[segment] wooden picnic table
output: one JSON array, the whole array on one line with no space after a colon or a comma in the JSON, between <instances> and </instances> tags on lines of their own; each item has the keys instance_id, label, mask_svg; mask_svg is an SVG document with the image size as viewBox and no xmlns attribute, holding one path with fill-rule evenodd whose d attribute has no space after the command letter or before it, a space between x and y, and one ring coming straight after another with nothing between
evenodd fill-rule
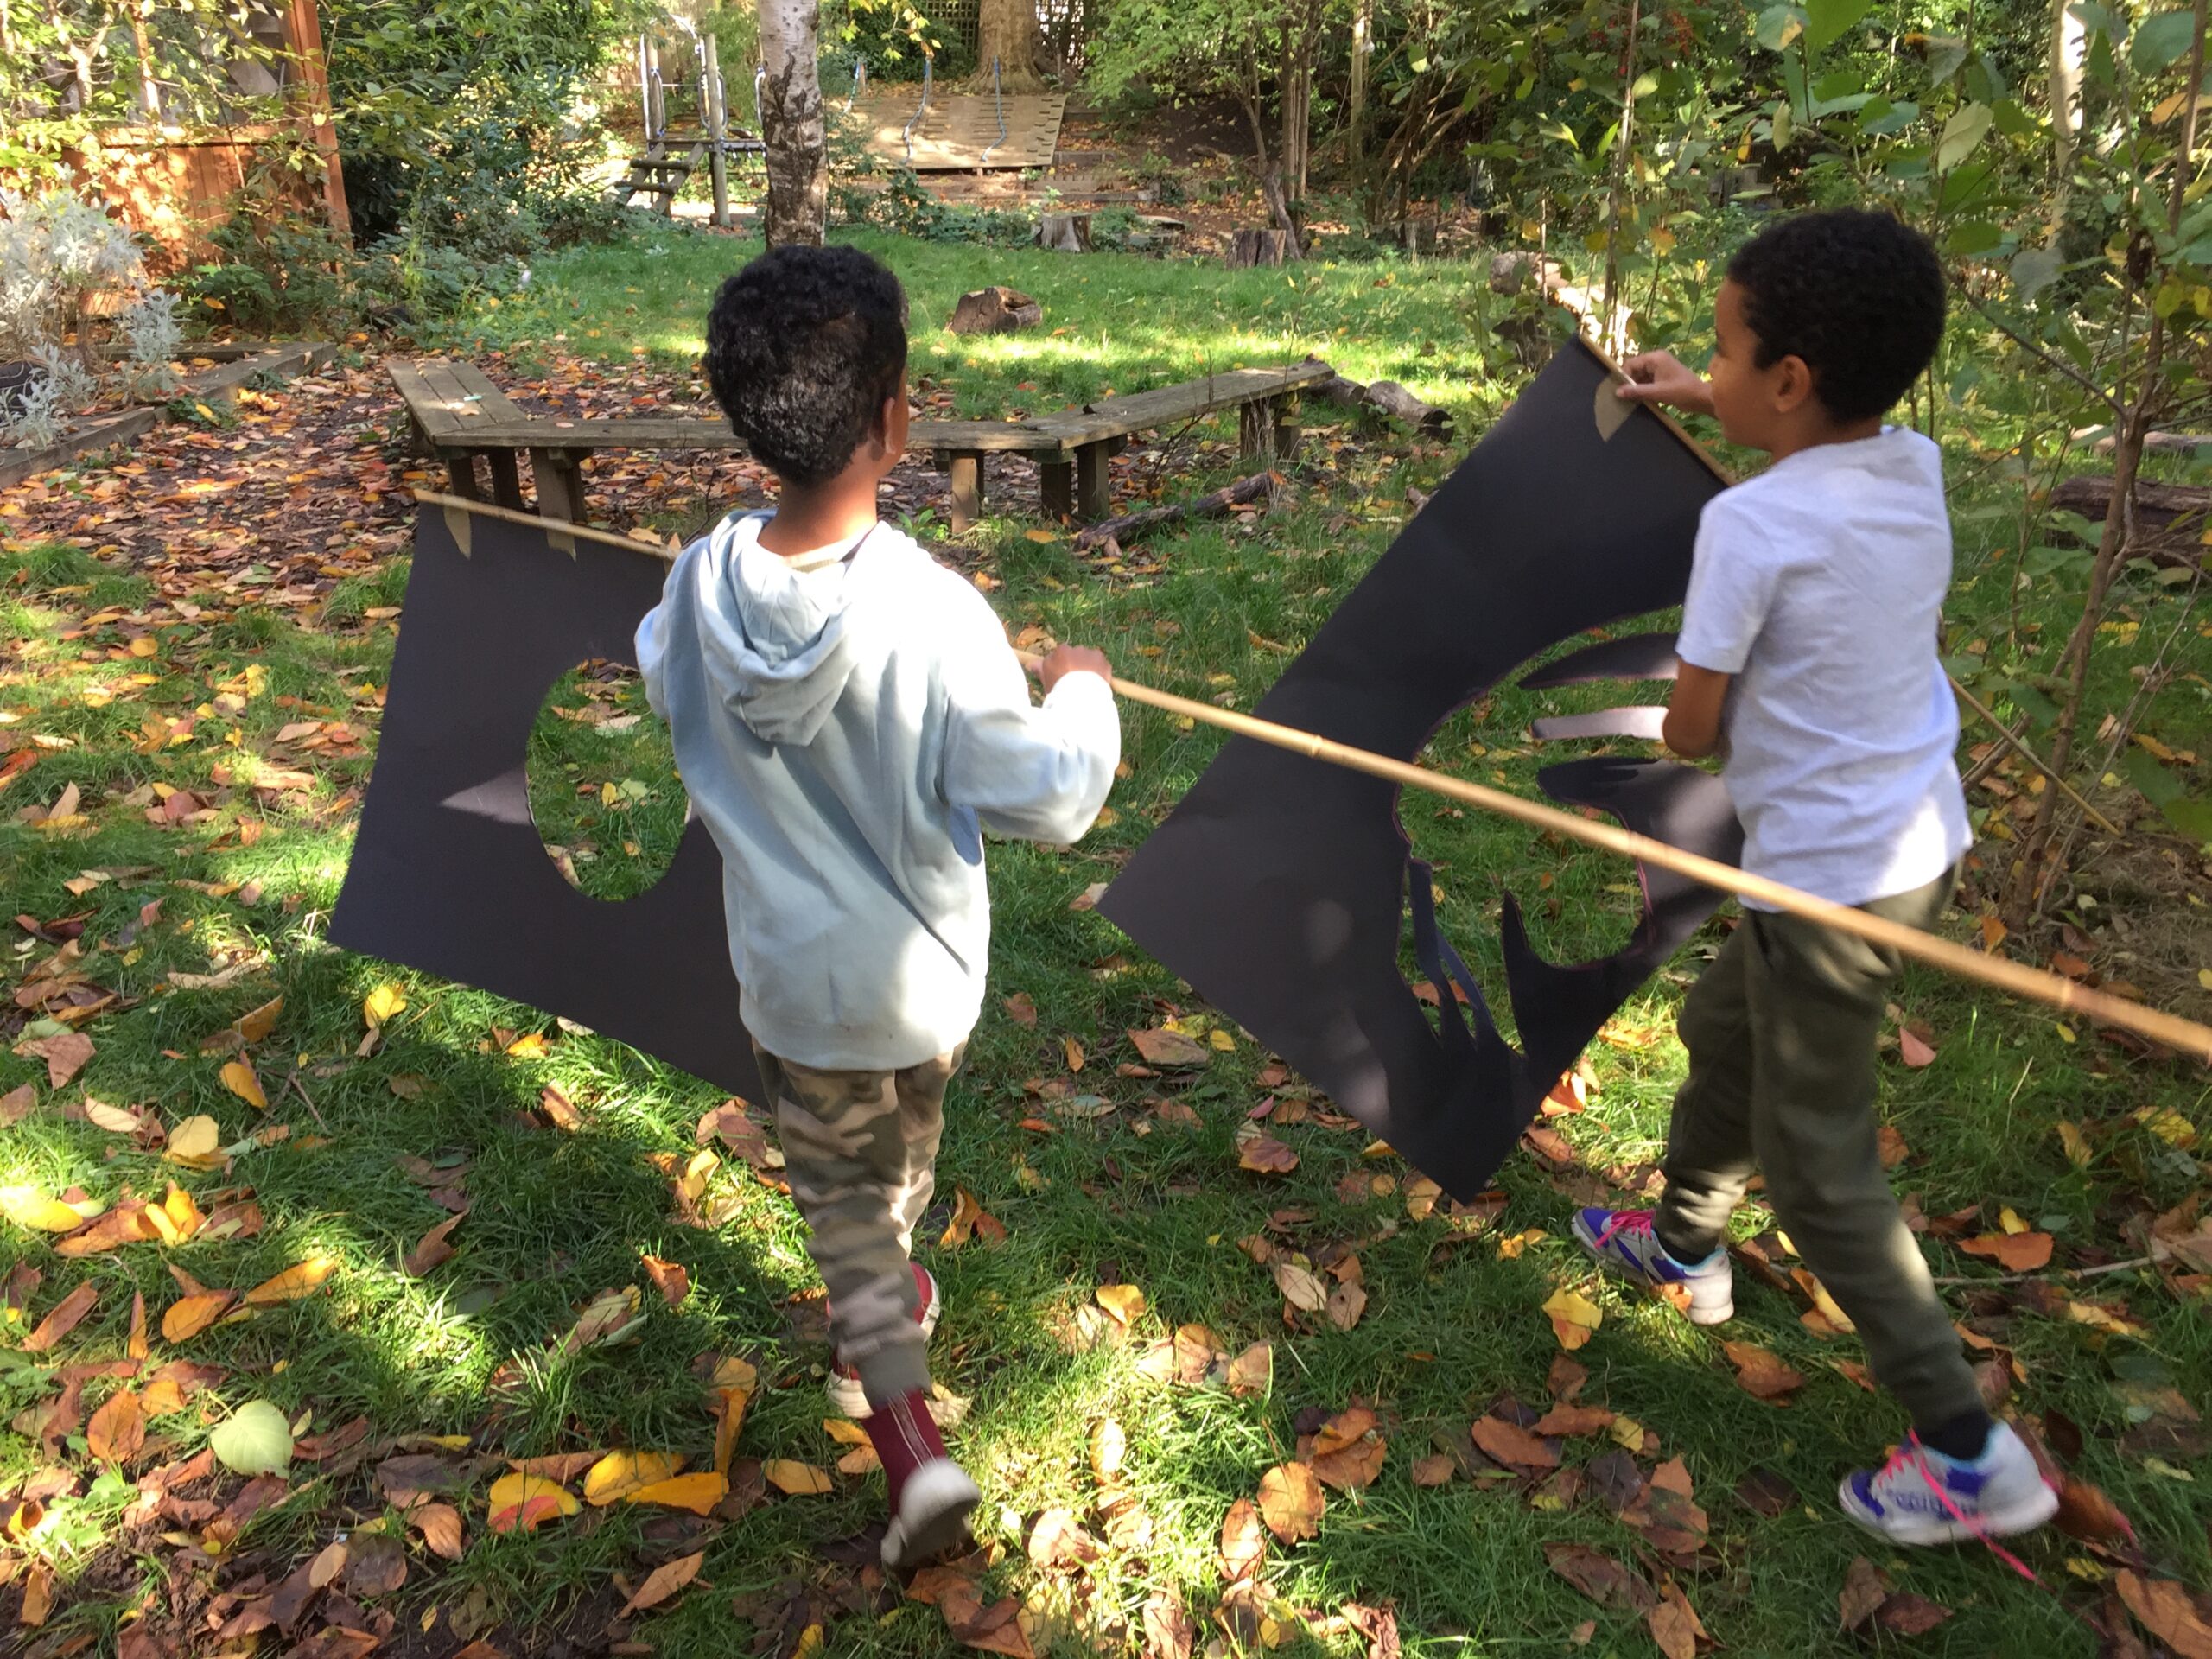
<instances>
[{"instance_id":1,"label":"wooden picnic table","mask_svg":"<svg viewBox=\"0 0 2212 1659\"><path fill-rule=\"evenodd\" d=\"M1243 453L1274 462L1295 448L1299 391L1333 378L1329 364L1310 359L1281 369L1237 369L1154 391L1102 398L1066 411L1017 421L922 420L912 423L910 448L931 451L951 482L953 529L961 531L977 520L984 503L984 457L991 453L1033 454L1039 467L1041 505L1048 516L1096 521L1112 513L1107 461L1135 435L1236 408ZM422 443L447 461L454 493L481 499L474 457L486 457L494 500L512 509L524 506L517 455L528 454L541 516L580 523L582 518L582 465L594 450L615 448L744 450L745 446L723 421L668 416L569 417L532 415L518 407L474 364L462 359L393 359L386 363Z\"/></svg>"}]
</instances>

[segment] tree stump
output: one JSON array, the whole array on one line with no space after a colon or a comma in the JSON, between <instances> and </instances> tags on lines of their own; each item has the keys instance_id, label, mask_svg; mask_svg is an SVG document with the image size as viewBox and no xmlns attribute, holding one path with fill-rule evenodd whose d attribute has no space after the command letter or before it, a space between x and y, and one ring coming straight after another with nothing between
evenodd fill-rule
<instances>
[{"instance_id":1,"label":"tree stump","mask_svg":"<svg viewBox=\"0 0 2212 1659\"><path fill-rule=\"evenodd\" d=\"M1048 250L1074 252L1091 251L1091 216L1087 213L1047 213L1041 216L1036 238L1039 245Z\"/></svg>"},{"instance_id":2,"label":"tree stump","mask_svg":"<svg viewBox=\"0 0 2212 1659\"><path fill-rule=\"evenodd\" d=\"M1013 332L1041 323L1041 304L1031 296L1003 286L995 285L964 294L958 302L947 326L956 334L992 334Z\"/></svg>"},{"instance_id":3,"label":"tree stump","mask_svg":"<svg viewBox=\"0 0 2212 1659\"><path fill-rule=\"evenodd\" d=\"M1280 266L1299 257L1287 232L1279 229L1245 228L1236 231L1225 256L1225 265L1230 269Z\"/></svg>"},{"instance_id":4,"label":"tree stump","mask_svg":"<svg viewBox=\"0 0 2212 1659\"><path fill-rule=\"evenodd\" d=\"M1510 297L1521 292L1541 268L1540 286L1546 297L1554 296L1565 283L1564 272L1560 264L1524 250L1495 255L1491 263L1488 281L1491 292Z\"/></svg>"}]
</instances>

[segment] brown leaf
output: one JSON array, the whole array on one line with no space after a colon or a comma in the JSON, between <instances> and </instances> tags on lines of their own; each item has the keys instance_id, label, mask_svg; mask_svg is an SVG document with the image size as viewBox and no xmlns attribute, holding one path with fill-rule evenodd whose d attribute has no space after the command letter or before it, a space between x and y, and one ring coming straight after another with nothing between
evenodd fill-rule
<instances>
[{"instance_id":1,"label":"brown leaf","mask_svg":"<svg viewBox=\"0 0 2212 1659\"><path fill-rule=\"evenodd\" d=\"M441 1503L423 1503L408 1511L407 1527L420 1533L427 1548L446 1560L460 1560L464 1549L464 1530L461 1515L453 1505Z\"/></svg>"},{"instance_id":2,"label":"brown leaf","mask_svg":"<svg viewBox=\"0 0 2212 1659\"><path fill-rule=\"evenodd\" d=\"M1033 999L1027 992L1017 993L1004 999L1003 1006L1007 1014L1016 1024L1026 1028L1034 1028L1038 1020L1038 1012Z\"/></svg>"},{"instance_id":3,"label":"brown leaf","mask_svg":"<svg viewBox=\"0 0 2212 1659\"><path fill-rule=\"evenodd\" d=\"M97 1052L92 1039L82 1033L72 1031L16 1044L14 1052L22 1057L44 1058L48 1068L49 1089L59 1090L79 1073Z\"/></svg>"},{"instance_id":4,"label":"brown leaf","mask_svg":"<svg viewBox=\"0 0 2212 1659\"><path fill-rule=\"evenodd\" d=\"M1572 1403L1587 1382L1587 1369L1563 1354L1555 1354L1552 1358L1547 1381L1548 1392L1560 1404Z\"/></svg>"},{"instance_id":5,"label":"brown leaf","mask_svg":"<svg viewBox=\"0 0 2212 1659\"><path fill-rule=\"evenodd\" d=\"M2136 1533L2127 1517L2100 1488L2070 1473L2065 1478L2054 1524L2067 1535L2088 1542L2109 1546L2135 1545Z\"/></svg>"},{"instance_id":6,"label":"brown leaf","mask_svg":"<svg viewBox=\"0 0 2212 1659\"><path fill-rule=\"evenodd\" d=\"M1456 1471L1456 1460L1447 1453L1440 1452L1415 1459L1411 1469L1411 1479L1416 1487L1436 1487L1449 1484Z\"/></svg>"},{"instance_id":7,"label":"brown leaf","mask_svg":"<svg viewBox=\"0 0 2212 1659\"><path fill-rule=\"evenodd\" d=\"M1257 1502L1262 1519L1279 1542L1287 1545L1318 1535L1318 1524L1325 1506L1324 1495L1312 1467L1301 1462L1288 1462L1272 1469L1262 1478Z\"/></svg>"},{"instance_id":8,"label":"brown leaf","mask_svg":"<svg viewBox=\"0 0 2212 1659\"><path fill-rule=\"evenodd\" d=\"M1656 1643L1669 1659L1694 1659L1700 1640L1710 1638L1683 1592L1669 1578L1660 1585L1661 1603L1647 1614L1647 1623Z\"/></svg>"},{"instance_id":9,"label":"brown leaf","mask_svg":"<svg viewBox=\"0 0 2212 1659\"><path fill-rule=\"evenodd\" d=\"M1260 1514L1251 1499L1240 1497L1230 1509L1223 1524L1219 1549L1224 1582L1231 1585L1256 1577L1264 1557L1266 1539Z\"/></svg>"},{"instance_id":10,"label":"brown leaf","mask_svg":"<svg viewBox=\"0 0 2212 1659\"><path fill-rule=\"evenodd\" d=\"M1178 1595L1172 1588L1156 1591L1147 1600L1143 1610L1143 1659L1190 1659L1196 1632L1196 1624Z\"/></svg>"},{"instance_id":11,"label":"brown leaf","mask_svg":"<svg viewBox=\"0 0 2212 1659\"><path fill-rule=\"evenodd\" d=\"M1892 1634L1909 1637L1925 1634L1952 1617L1952 1610L1911 1592L1898 1592L1889 1597L1876 1612L1873 1623Z\"/></svg>"},{"instance_id":12,"label":"brown leaf","mask_svg":"<svg viewBox=\"0 0 2212 1659\"><path fill-rule=\"evenodd\" d=\"M0 1096L0 1128L15 1127L37 1103L37 1091L34 1084L26 1082Z\"/></svg>"},{"instance_id":13,"label":"brown leaf","mask_svg":"<svg viewBox=\"0 0 2212 1659\"><path fill-rule=\"evenodd\" d=\"M1064 1055L1069 1071L1079 1073L1084 1068L1086 1061L1084 1051L1080 1043L1071 1036L1065 1036L1063 1039Z\"/></svg>"},{"instance_id":14,"label":"brown leaf","mask_svg":"<svg viewBox=\"0 0 2212 1659\"><path fill-rule=\"evenodd\" d=\"M1210 1064L1212 1053L1205 1046L1182 1033L1159 1027L1142 1031L1130 1030L1127 1034L1146 1063L1154 1066L1170 1069L1201 1068Z\"/></svg>"},{"instance_id":15,"label":"brown leaf","mask_svg":"<svg viewBox=\"0 0 2212 1659\"><path fill-rule=\"evenodd\" d=\"M429 1229L408 1254L403 1264L405 1272L411 1277L422 1278L452 1257L456 1251L449 1241L451 1233L469 1213L464 1210Z\"/></svg>"},{"instance_id":16,"label":"brown leaf","mask_svg":"<svg viewBox=\"0 0 2212 1659\"><path fill-rule=\"evenodd\" d=\"M1364 1489L1377 1478L1387 1458L1387 1444L1376 1428L1373 1412L1357 1407L1329 1421L1316 1437L1311 1465L1315 1478L1325 1485L1342 1491Z\"/></svg>"},{"instance_id":17,"label":"brown leaf","mask_svg":"<svg viewBox=\"0 0 2212 1659\"><path fill-rule=\"evenodd\" d=\"M1890 1595L1890 1584L1886 1576L1864 1556L1854 1558L1847 1569L1845 1585L1838 1598L1840 1626L1847 1630L1856 1630L1866 1623Z\"/></svg>"},{"instance_id":18,"label":"brown leaf","mask_svg":"<svg viewBox=\"0 0 2212 1659\"><path fill-rule=\"evenodd\" d=\"M29 1567L18 1614L19 1623L25 1627L36 1628L43 1625L52 1609L55 1574L51 1567L43 1562L33 1562Z\"/></svg>"},{"instance_id":19,"label":"brown leaf","mask_svg":"<svg viewBox=\"0 0 2212 1659\"><path fill-rule=\"evenodd\" d=\"M1297 1169L1300 1160L1297 1154L1280 1140L1263 1132L1239 1135L1239 1166L1256 1173L1285 1174Z\"/></svg>"},{"instance_id":20,"label":"brown leaf","mask_svg":"<svg viewBox=\"0 0 2212 1659\"><path fill-rule=\"evenodd\" d=\"M1534 1433L1493 1414L1475 1420L1470 1433L1478 1446L1497 1463L1522 1473L1530 1473L1559 1466L1559 1452Z\"/></svg>"},{"instance_id":21,"label":"brown leaf","mask_svg":"<svg viewBox=\"0 0 2212 1659\"><path fill-rule=\"evenodd\" d=\"M390 1594L404 1586L408 1572L404 1545L398 1536L387 1533L355 1532L350 1539L341 1580L346 1594L359 1599Z\"/></svg>"},{"instance_id":22,"label":"brown leaf","mask_svg":"<svg viewBox=\"0 0 2212 1659\"><path fill-rule=\"evenodd\" d=\"M138 1395L126 1388L113 1394L92 1416L86 1429L89 1449L93 1456L105 1461L128 1463L137 1455L145 1440L144 1421Z\"/></svg>"},{"instance_id":23,"label":"brown leaf","mask_svg":"<svg viewBox=\"0 0 2212 1659\"><path fill-rule=\"evenodd\" d=\"M658 1605L672 1597L696 1579L704 1560L703 1550L669 1561L654 1569L623 1605L616 1617L626 1618L633 1611Z\"/></svg>"},{"instance_id":24,"label":"brown leaf","mask_svg":"<svg viewBox=\"0 0 2212 1659\"><path fill-rule=\"evenodd\" d=\"M584 1118L558 1084L549 1084L541 1089L538 1108L554 1127L566 1133L578 1133L585 1127Z\"/></svg>"},{"instance_id":25,"label":"brown leaf","mask_svg":"<svg viewBox=\"0 0 2212 1659\"><path fill-rule=\"evenodd\" d=\"M1285 1256L1277 1258L1269 1263L1270 1272L1285 1300L1293 1306L1306 1312L1318 1312L1325 1306L1328 1292L1321 1281L1301 1261Z\"/></svg>"},{"instance_id":26,"label":"brown leaf","mask_svg":"<svg viewBox=\"0 0 2212 1659\"><path fill-rule=\"evenodd\" d=\"M1262 1342L1251 1344L1230 1362L1227 1374L1227 1383L1231 1394L1238 1398L1266 1393L1271 1384L1273 1371L1273 1352L1271 1344Z\"/></svg>"},{"instance_id":27,"label":"brown leaf","mask_svg":"<svg viewBox=\"0 0 2212 1659\"><path fill-rule=\"evenodd\" d=\"M2176 1659L2212 1659L2212 1624L2207 1624L2184 1586L2172 1580L2144 1577L2131 1570L2122 1569L2116 1576L2116 1589L2127 1609L2147 1630L2172 1650Z\"/></svg>"},{"instance_id":28,"label":"brown leaf","mask_svg":"<svg viewBox=\"0 0 2212 1659\"><path fill-rule=\"evenodd\" d=\"M1907 1027L1901 1026L1898 1032L1900 1060L1909 1068L1923 1068L1933 1063L1936 1057L1936 1050Z\"/></svg>"},{"instance_id":29,"label":"brown leaf","mask_svg":"<svg viewBox=\"0 0 2212 1659\"><path fill-rule=\"evenodd\" d=\"M1755 1398L1777 1403L1785 1403L1788 1396L1804 1386L1806 1377L1770 1351L1751 1342L1727 1341L1723 1350L1736 1369L1738 1385Z\"/></svg>"},{"instance_id":30,"label":"brown leaf","mask_svg":"<svg viewBox=\"0 0 2212 1659\"><path fill-rule=\"evenodd\" d=\"M2046 1232L2031 1231L2018 1233L1998 1233L1959 1241L1959 1249L1968 1254L1997 1261L2010 1272L2034 1272L2048 1265L2053 1253L2054 1237Z\"/></svg>"},{"instance_id":31,"label":"brown leaf","mask_svg":"<svg viewBox=\"0 0 2212 1659\"><path fill-rule=\"evenodd\" d=\"M1599 1605L1640 1613L1648 1612L1658 1600L1649 1584L1630 1568L1591 1548L1580 1544L1553 1542L1543 1546L1550 1568Z\"/></svg>"},{"instance_id":32,"label":"brown leaf","mask_svg":"<svg viewBox=\"0 0 2212 1659\"><path fill-rule=\"evenodd\" d=\"M1044 1509L1030 1532L1025 1549L1033 1566L1042 1570L1063 1569L1097 1561L1103 1553L1097 1540L1090 1536L1079 1524L1071 1510L1058 1505Z\"/></svg>"},{"instance_id":33,"label":"brown leaf","mask_svg":"<svg viewBox=\"0 0 2212 1659\"><path fill-rule=\"evenodd\" d=\"M970 1649L1007 1656L1008 1659L1034 1659L1033 1650L1019 1621L1020 1601L1011 1595L987 1607L970 1592L964 1593L949 1587L938 1600L939 1610L952 1637Z\"/></svg>"},{"instance_id":34,"label":"brown leaf","mask_svg":"<svg viewBox=\"0 0 2212 1659\"><path fill-rule=\"evenodd\" d=\"M671 1308L679 1307L690 1293L690 1286L687 1269L680 1264L646 1254L640 1258L647 1275Z\"/></svg>"},{"instance_id":35,"label":"brown leaf","mask_svg":"<svg viewBox=\"0 0 2212 1659\"><path fill-rule=\"evenodd\" d=\"M1739 1503L1764 1518L1772 1520L1802 1501L1795 1488L1783 1477L1763 1467L1754 1467L1739 1480L1734 1492Z\"/></svg>"},{"instance_id":36,"label":"brown leaf","mask_svg":"<svg viewBox=\"0 0 2212 1659\"><path fill-rule=\"evenodd\" d=\"M1535 1435L1554 1437L1589 1435L1603 1433L1615 1421L1616 1414L1609 1408L1563 1403L1555 1405L1532 1427Z\"/></svg>"},{"instance_id":37,"label":"brown leaf","mask_svg":"<svg viewBox=\"0 0 2212 1659\"><path fill-rule=\"evenodd\" d=\"M24 1352L43 1352L50 1351L86 1318L98 1299L98 1288L89 1282L79 1285L56 1305L22 1343Z\"/></svg>"},{"instance_id":38,"label":"brown leaf","mask_svg":"<svg viewBox=\"0 0 2212 1659\"><path fill-rule=\"evenodd\" d=\"M1007 1233L1002 1224L982 1208L979 1201L965 1187L956 1187L955 1211L938 1242L941 1249L957 1249L968 1243L971 1238L980 1236L988 1245L1003 1242Z\"/></svg>"}]
</instances>

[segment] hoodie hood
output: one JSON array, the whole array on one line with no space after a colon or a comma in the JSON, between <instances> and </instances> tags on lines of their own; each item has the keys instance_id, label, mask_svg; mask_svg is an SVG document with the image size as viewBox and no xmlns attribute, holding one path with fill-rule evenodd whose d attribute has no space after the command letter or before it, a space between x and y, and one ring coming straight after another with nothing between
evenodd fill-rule
<instances>
[{"instance_id":1,"label":"hoodie hood","mask_svg":"<svg viewBox=\"0 0 2212 1659\"><path fill-rule=\"evenodd\" d=\"M878 537L870 531L839 561L803 571L760 545L760 533L770 514L752 512L723 519L696 550L691 575L699 638L708 677L721 702L765 742L805 746L825 724L856 664L849 606L865 582L855 580L857 559Z\"/></svg>"}]
</instances>

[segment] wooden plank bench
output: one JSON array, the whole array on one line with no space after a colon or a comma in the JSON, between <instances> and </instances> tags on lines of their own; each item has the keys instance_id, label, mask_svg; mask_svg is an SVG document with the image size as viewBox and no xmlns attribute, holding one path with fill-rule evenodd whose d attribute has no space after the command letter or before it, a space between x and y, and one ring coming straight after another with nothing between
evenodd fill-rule
<instances>
[{"instance_id":1,"label":"wooden plank bench","mask_svg":"<svg viewBox=\"0 0 2212 1659\"><path fill-rule=\"evenodd\" d=\"M1041 505L1049 516L1096 520L1112 513L1108 463L1133 435L1236 408L1243 453L1272 466L1295 449L1298 392L1333 377L1329 364L1312 359L1281 369L1239 369L1147 392L1106 397L1073 410L1014 422L918 420L910 428L910 448L931 452L951 483L951 528L963 531L977 521L984 505L984 462L989 454L1028 454L1039 463ZM387 363L421 442L448 462L454 493L480 497L474 457L488 457L494 495L502 505L522 505L515 454L529 453L542 516L580 522L582 517L582 464L594 451L610 448L744 450L743 442L719 420L662 416L571 418L530 415L515 405L474 365L461 360L394 361Z\"/></svg>"}]
</instances>

